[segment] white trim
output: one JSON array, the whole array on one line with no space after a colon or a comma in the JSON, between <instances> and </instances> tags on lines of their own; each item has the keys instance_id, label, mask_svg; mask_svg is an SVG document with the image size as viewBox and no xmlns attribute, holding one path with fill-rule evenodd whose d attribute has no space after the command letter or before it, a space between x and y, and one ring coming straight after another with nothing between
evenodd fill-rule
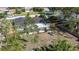
<instances>
[{"instance_id":1,"label":"white trim","mask_svg":"<svg viewBox=\"0 0 79 59\"><path fill-rule=\"evenodd\" d=\"M24 18L26 16L11 16L6 18L7 19L16 19L21 17Z\"/></svg>"}]
</instances>

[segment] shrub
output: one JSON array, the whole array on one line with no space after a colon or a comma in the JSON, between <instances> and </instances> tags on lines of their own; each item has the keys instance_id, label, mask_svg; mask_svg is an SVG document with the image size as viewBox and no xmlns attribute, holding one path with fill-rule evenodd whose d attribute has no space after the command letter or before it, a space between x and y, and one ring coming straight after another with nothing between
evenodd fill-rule
<instances>
[{"instance_id":1,"label":"shrub","mask_svg":"<svg viewBox=\"0 0 79 59\"><path fill-rule=\"evenodd\" d=\"M6 42L6 45L2 47L2 50L11 51L19 51L24 50L24 45L22 41L20 36L18 35L20 34L15 33L17 34L13 35L6 36L5 40L6 40L5 44Z\"/></svg>"},{"instance_id":2,"label":"shrub","mask_svg":"<svg viewBox=\"0 0 79 59\"><path fill-rule=\"evenodd\" d=\"M40 47L42 48L36 48L32 50L39 51L70 51L74 50L74 47L65 40L59 40L54 42L48 46Z\"/></svg>"},{"instance_id":3,"label":"shrub","mask_svg":"<svg viewBox=\"0 0 79 59\"><path fill-rule=\"evenodd\" d=\"M73 48L71 44L70 44L65 40L58 40L56 44L56 42L53 43L53 50L56 51L68 51L73 50Z\"/></svg>"}]
</instances>

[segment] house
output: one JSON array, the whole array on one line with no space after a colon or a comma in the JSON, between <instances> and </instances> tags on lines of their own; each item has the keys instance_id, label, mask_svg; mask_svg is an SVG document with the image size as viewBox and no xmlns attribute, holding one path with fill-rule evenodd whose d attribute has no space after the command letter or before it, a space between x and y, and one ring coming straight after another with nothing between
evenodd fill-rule
<instances>
[{"instance_id":1,"label":"house","mask_svg":"<svg viewBox=\"0 0 79 59\"><path fill-rule=\"evenodd\" d=\"M47 23L46 22L43 18L39 17L34 17L33 19L35 24L38 28L39 32L44 32L50 30L50 25L51 24ZM14 27L17 27L17 30L22 31L24 30L24 24L25 16L14 16L12 17L8 17L5 19L9 20L13 20L13 23Z\"/></svg>"}]
</instances>

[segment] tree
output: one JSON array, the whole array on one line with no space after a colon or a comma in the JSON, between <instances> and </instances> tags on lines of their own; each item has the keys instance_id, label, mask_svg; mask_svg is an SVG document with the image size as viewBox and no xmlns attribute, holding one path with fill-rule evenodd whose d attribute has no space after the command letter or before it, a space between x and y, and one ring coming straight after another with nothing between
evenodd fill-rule
<instances>
[{"instance_id":1,"label":"tree","mask_svg":"<svg viewBox=\"0 0 79 59\"><path fill-rule=\"evenodd\" d=\"M30 16L29 18L29 14L28 13L24 22L24 26L25 24L24 28L24 32L27 33L35 31L37 31L38 27L35 25L34 21Z\"/></svg>"},{"instance_id":2,"label":"tree","mask_svg":"<svg viewBox=\"0 0 79 59\"><path fill-rule=\"evenodd\" d=\"M78 31L79 19L73 19L69 21L68 22L63 24L65 28L71 31L72 32L78 33Z\"/></svg>"},{"instance_id":3,"label":"tree","mask_svg":"<svg viewBox=\"0 0 79 59\"><path fill-rule=\"evenodd\" d=\"M68 7L56 7L52 8L53 11L57 10L61 10L63 12L64 18L65 19L71 17L71 14L76 12L77 14L78 12L78 8Z\"/></svg>"}]
</instances>

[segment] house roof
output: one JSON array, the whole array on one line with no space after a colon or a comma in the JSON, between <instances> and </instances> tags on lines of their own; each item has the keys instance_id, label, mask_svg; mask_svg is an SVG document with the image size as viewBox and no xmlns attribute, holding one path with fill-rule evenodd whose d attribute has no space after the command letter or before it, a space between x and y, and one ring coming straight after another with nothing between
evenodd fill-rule
<instances>
[{"instance_id":1,"label":"house roof","mask_svg":"<svg viewBox=\"0 0 79 59\"><path fill-rule=\"evenodd\" d=\"M35 23L41 23L46 24L46 20L45 22L44 18L40 17L35 17L34 19Z\"/></svg>"},{"instance_id":2,"label":"house roof","mask_svg":"<svg viewBox=\"0 0 79 59\"><path fill-rule=\"evenodd\" d=\"M36 26L37 24L38 28L49 28L50 24L46 23L47 22L43 19L45 18L40 17L36 17L34 18L35 24Z\"/></svg>"}]
</instances>

